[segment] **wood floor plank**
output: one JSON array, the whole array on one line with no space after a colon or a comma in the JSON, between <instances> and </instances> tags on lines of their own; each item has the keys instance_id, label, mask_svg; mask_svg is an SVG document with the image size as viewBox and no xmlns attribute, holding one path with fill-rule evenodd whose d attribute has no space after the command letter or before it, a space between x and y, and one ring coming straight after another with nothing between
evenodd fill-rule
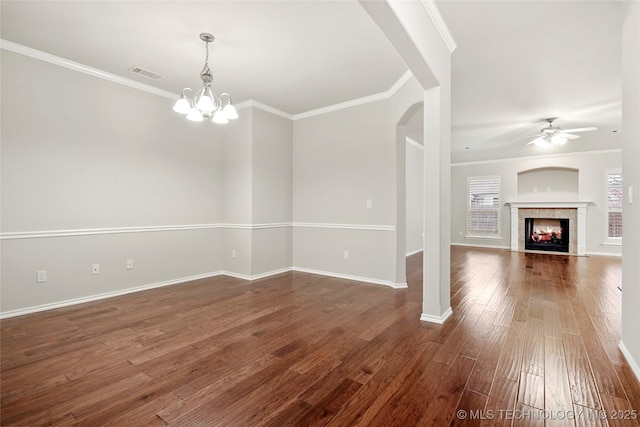
<instances>
[{"instance_id":1,"label":"wood floor plank","mask_svg":"<svg viewBox=\"0 0 640 427\"><path fill-rule=\"evenodd\" d=\"M486 404L484 412L485 416L481 423L482 427L493 426L511 426L513 420L506 415L513 413L516 405L519 383L502 377L496 376Z\"/></svg>"},{"instance_id":2,"label":"wood floor plank","mask_svg":"<svg viewBox=\"0 0 640 427\"><path fill-rule=\"evenodd\" d=\"M522 371L533 375L544 376L544 322L535 319L531 319L527 322L526 337L523 349Z\"/></svg>"},{"instance_id":3,"label":"wood floor plank","mask_svg":"<svg viewBox=\"0 0 640 427\"><path fill-rule=\"evenodd\" d=\"M576 423L572 418L568 416L569 412L573 410L573 405L565 358L552 354L547 354L545 360L544 395L545 402L544 403L546 414L550 417L546 422L547 426L572 426Z\"/></svg>"},{"instance_id":4,"label":"wood floor plank","mask_svg":"<svg viewBox=\"0 0 640 427\"><path fill-rule=\"evenodd\" d=\"M419 419L419 423L423 425L440 425L445 426L450 424L455 417L454 413L465 389L465 385L477 361L460 356L458 356L452 365L448 373L437 388L435 396L431 401L426 410L423 416Z\"/></svg>"},{"instance_id":5,"label":"wood floor plank","mask_svg":"<svg viewBox=\"0 0 640 427\"><path fill-rule=\"evenodd\" d=\"M452 420L449 426L480 426L486 413L484 411L488 400L488 396L483 394L477 393L469 390L465 390L456 409Z\"/></svg>"},{"instance_id":6,"label":"wood floor plank","mask_svg":"<svg viewBox=\"0 0 640 427\"><path fill-rule=\"evenodd\" d=\"M507 328L494 324L490 332L486 342L479 357L466 387L470 390L483 394L488 395L495 375L495 373L507 334Z\"/></svg>"},{"instance_id":7,"label":"wood floor plank","mask_svg":"<svg viewBox=\"0 0 640 427\"><path fill-rule=\"evenodd\" d=\"M602 394L601 397L603 404L603 410L607 421L610 427L626 426L633 427L637 427L640 425L638 419L639 416L636 409L630 406L627 400L604 394Z\"/></svg>"},{"instance_id":8,"label":"wood floor plank","mask_svg":"<svg viewBox=\"0 0 640 427\"><path fill-rule=\"evenodd\" d=\"M312 425L345 426L468 425L499 426L574 425L579 426L638 425L634 420L612 420L611 411L640 410L640 384L617 347L620 334L620 260L612 257L577 257L512 252L500 249L451 247L451 317L442 325L419 321L422 308L422 254L407 257L407 289L397 289L299 272L289 272L253 281L220 276L0 321L0 426L81 425L212 425L291 426ZM570 420L549 417L571 410L584 416ZM455 417L461 409L475 417Z\"/></svg>"},{"instance_id":9,"label":"wood floor plank","mask_svg":"<svg viewBox=\"0 0 640 427\"><path fill-rule=\"evenodd\" d=\"M572 334L563 334L563 340L568 372L568 376L571 388L573 402L579 405L597 410L602 408L596 384L594 379L586 350L581 336Z\"/></svg>"}]
</instances>

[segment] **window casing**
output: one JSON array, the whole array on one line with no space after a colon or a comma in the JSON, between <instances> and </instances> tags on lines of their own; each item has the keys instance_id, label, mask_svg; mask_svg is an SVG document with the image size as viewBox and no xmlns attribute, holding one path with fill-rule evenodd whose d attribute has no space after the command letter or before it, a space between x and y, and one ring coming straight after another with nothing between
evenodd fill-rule
<instances>
[{"instance_id":1,"label":"window casing","mask_svg":"<svg viewBox=\"0 0 640 427\"><path fill-rule=\"evenodd\" d=\"M498 236L500 231L500 176L482 176L468 178L467 193L467 233L472 236Z\"/></svg>"},{"instance_id":2,"label":"window casing","mask_svg":"<svg viewBox=\"0 0 640 427\"><path fill-rule=\"evenodd\" d=\"M609 171L607 174L607 192L606 215L606 221L607 237L610 238L617 239L622 238L622 217L623 195L623 190L622 173L618 171Z\"/></svg>"}]
</instances>

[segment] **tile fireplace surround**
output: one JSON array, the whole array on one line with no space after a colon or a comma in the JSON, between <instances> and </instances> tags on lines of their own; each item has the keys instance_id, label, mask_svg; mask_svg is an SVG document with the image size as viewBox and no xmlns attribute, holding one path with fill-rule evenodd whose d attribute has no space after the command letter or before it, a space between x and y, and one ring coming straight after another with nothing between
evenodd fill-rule
<instances>
[{"instance_id":1,"label":"tile fireplace surround","mask_svg":"<svg viewBox=\"0 0 640 427\"><path fill-rule=\"evenodd\" d=\"M524 224L525 218L568 218L570 222L570 226L569 233L570 237L569 248L569 254L582 256L586 255L586 219L587 207L592 202L534 202L507 202L511 209L511 242L510 247L512 251L525 251L524 234Z\"/></svg>"}]
</instances>

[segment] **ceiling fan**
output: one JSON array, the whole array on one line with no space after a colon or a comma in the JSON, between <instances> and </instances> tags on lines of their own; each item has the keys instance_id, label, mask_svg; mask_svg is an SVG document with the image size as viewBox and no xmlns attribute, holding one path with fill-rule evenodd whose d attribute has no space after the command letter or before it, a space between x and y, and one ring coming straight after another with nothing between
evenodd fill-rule
<instances>
[{"instance_id":1,"label":"ceiling fan","mask_svg":"<svg viewBox=\"0 0 640 427\"><path fill-rule=\"evenodd\" d=\"M552 124L556 118L545 119L549 124L549 126L542 129L540 134L534 136L535 138L526 145L534 144L540 147L550 147L558 145L564 145L567 141L579 138L581 136L572 134L569 132L581 132L597 130L597 127L588 127L564 130L562 130L558 127L554 127Z\"/></svg>"}]
</instances>

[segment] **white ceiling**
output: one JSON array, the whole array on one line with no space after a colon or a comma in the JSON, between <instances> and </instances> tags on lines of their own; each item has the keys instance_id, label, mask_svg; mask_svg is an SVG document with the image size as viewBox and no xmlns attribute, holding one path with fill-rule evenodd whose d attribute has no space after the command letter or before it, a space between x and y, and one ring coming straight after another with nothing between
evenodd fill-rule
<instances>
[{"instance_id":1,"label":"white ceiling","mask_svg":"<svg viewBox=\"0 0 640 427\"><path fill-rule=\"evenodd\" d=\"M356 0L331 1L1 1L1 38L177 93L185 86L198 87L205 47L198 34L209 31L216 36L209 61L214 74L214 90L231 94L235 103L253 99L292 115L386 91L408 70L406 66ZM582 137L565 145L564 151L620 147L618 130L621 122L621 51L620 47L621 1L475 1L440 1L436 2L458 46L452 58L452 151L462 154L485 152L540 154L525 142L545 125L544 117L558 117L555 125L565 128L596 126L598 131L581 133ZM127 72L134 65L165 76L156 82ZM409 128L410 137L420 140L420 116Z\"/></svg>"},{"instance_id":2,"label":"white ceiling","mask_svg":"<svg viewBox=\"0 0 640 427\"><path fill-rule=\"evenodd\" d=\"M199 38L199 33L208 32L217 38L210 46L210 63L214 76L213 89L219 93L229 91L235 103L253 99L290 114L296 114L370 95L388 90L407 70L399 56L357 1L54 1L3 1L1 34L4 39L177 93L185 86L196 88L201 85L199 75L205 61L205 44ZM127 72L133 66L138 66L164 76L161 80L155 81Z\"/></svg>"},{"instance_id":3,"label":"white ceiling","mask_svg":"<svg viewBox=\"0 0 640 427\"><path fill-rule=\"evenodd\" d=\"M452 143L454 151L495 150L505 152L516 149L519 154L540 154L540 148L533 146L523 147L546 123L545 118L558 117L554 125L565 129L597 126L597 131L580 133L581 138L567 143L565 150L620 148L619 132L621 121L621 49L622 1L517 1L437 1L438 6L458 46L452 57Z\"/></svg>"}]
</instances>

